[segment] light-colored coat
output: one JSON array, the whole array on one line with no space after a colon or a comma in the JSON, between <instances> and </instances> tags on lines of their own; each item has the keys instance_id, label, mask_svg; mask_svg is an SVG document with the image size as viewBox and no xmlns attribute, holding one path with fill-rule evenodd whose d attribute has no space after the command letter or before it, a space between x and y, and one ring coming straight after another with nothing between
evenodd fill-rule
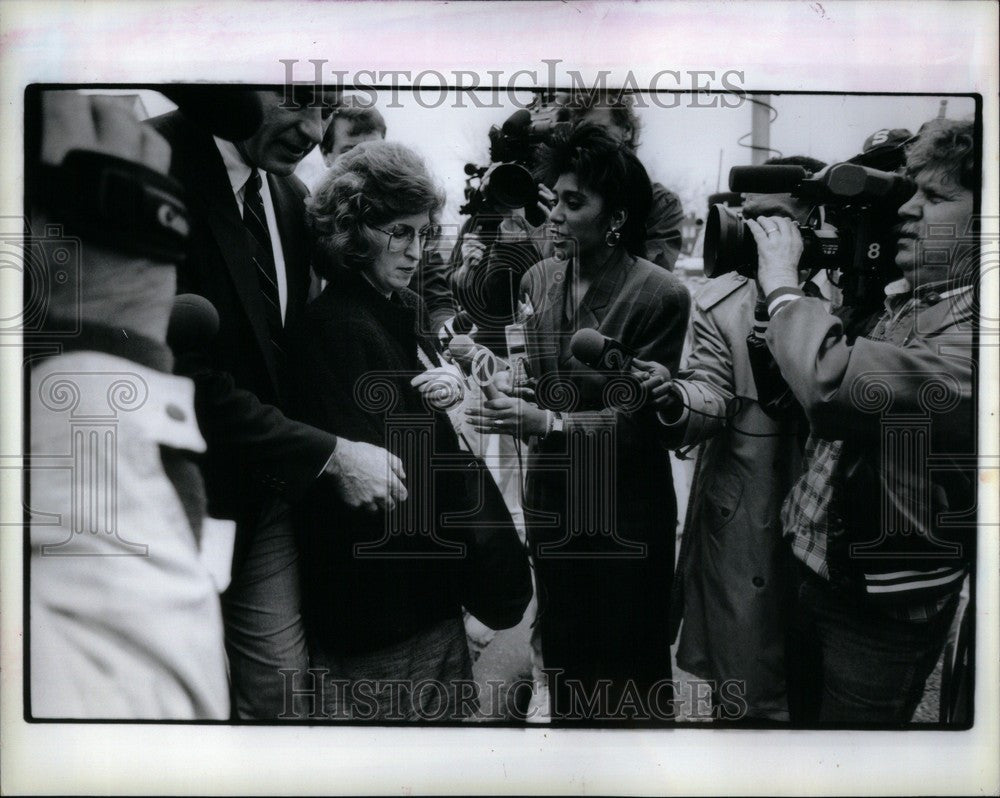
<instances>
[{"instance_id":1,"label":"light-colored coat","mask_svg":"<svg viewBox=\"0 0 1000 798\"><path fill-rule=\"evenodd\" d=\"M757 290L754 282L733 273L709 281L695 297L692 318L693 347L675 382L689 408L677 423L665 428L667 443L674 449L703 443L687 516L673 599L674 615L684 614L677 660L680 667L704 679L741 681L750 717L787 720L780 574L781 532L778 510L799 469L800 459L795 424L773 420L760 408L745 339L752 329Z\"/></svg>"},{"instance_id":2,"label":"light-colored coat","mask_svg":"<svg viewBox=\"0 0 1000 798\"><path fill-rule=\"evenodd\" d=\"M31 457L30 505L38 514L30 529L30 692L32 716L36 718L222 720L229 718L229 699L220 602L213 576L228 575L234 525L224 527L229 543L213 570L207 559L212 548L203 522L200 551L177 490L164 471L160 447L203 453L206 446L195 421L192 381L102 353L81 350L46 359L31 372Z\"/></svg>"}]
</instances>

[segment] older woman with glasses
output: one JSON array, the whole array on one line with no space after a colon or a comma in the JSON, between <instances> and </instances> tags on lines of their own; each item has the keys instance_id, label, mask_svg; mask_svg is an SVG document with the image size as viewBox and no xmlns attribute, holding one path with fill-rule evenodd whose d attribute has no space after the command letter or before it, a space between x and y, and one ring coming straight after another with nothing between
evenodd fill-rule
<instances>
[{"instance_id":1,"label":"older woman with glasses","mask_svg":"<svg viewBox=\"0 0 1000 798\"><path fill-rule=\"evenodd\" d=\"M329 285L309 307L293 335L291 367L300 418L339 436L383 446L403 460L408 498L397 507L349 508L319 485L303 502L300 517L304 611L312 666L325 672L322 699L323 714L333 718L395 720L453 720L467 713L469 702L457 702L457 688L472 675L456 582L455 560L437 534L436 519L447 506L448 474L436 474L431 457L457 451L457 439L448 419L425 395L429 385L413 377L437 364L433 346L419 333L420 300L408 287L421 260L425 242L436 233L436 220L443 198L420 157L399 143L371 142L359 146L336 160L306 207L318 241L313 266Z\"/></svg>"}]
</instances>

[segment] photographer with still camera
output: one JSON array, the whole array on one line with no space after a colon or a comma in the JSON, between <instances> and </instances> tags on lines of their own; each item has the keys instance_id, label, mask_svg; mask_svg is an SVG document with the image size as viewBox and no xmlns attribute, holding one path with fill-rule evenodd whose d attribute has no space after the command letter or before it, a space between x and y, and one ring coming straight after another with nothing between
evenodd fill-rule
<instances>
[{"instance_id":1,"label":"photographer with still camera","mask_svg":"<svg viewBox=\"0 0 1000 798\"><path fill-rule=\"evenodd\" d=\"M909 721L943 647L964 580L974 561L975 532L974 427L973 338L978 249L972 227L979 180L973 124L943 119L928 123L908 148L906 170L917 189L900 207L895 263L904 276L885 287L885 310L872 330L850 343L842 321L796 287L799 258L812 244L788 218L770 217L747 221L759 254L758 280L772 319L765 338L782 374L809 419L811 433L805 452L805 469L782 506L782 527L795 559L795 625L802 637L789 664L789 681L795 680L802 704L791 718L799 722L897 724ZM866 171L856 185L887 193L892 190L883 178Z\"/></svg>"}]
</instances>

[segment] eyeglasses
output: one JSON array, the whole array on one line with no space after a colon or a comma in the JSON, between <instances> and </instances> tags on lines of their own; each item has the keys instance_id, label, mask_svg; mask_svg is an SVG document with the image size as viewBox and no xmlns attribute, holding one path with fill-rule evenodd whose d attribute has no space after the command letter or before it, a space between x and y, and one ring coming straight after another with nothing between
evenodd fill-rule
<instances>
[{"instance_id":1,"label":"eyeglasses","mask_svg":"<svg viewBox=\"0 0 1000 798\"><path fill-rule=\"evenodd\" d=\"M388 229L372 226L372 228L388 235L387 248L389 252L397 253L406 250L418 235L421 247L425 246L428 240L439 238L441 226L433 224L426 225L418 231L408 224L398 223Z\"/></svg>"}]
</instances>

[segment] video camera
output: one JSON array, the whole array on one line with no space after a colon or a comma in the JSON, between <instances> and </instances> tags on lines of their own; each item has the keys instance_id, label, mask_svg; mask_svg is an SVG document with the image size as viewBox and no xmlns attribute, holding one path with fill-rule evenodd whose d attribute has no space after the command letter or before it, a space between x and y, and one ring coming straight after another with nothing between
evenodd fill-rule
<instances>
[{"instance_id":1,"label":"video camera","mask_svg":"<svg viewBox=\"0 0 1000 798\"><path fill-rule=\"evenodd\" d=\"M768 165L731 168L729 187L733 192L770 194L787 193L814 205L807 221L799 226L804 246L799 268L814 273L824 269L839 269L845 278L844 302L854 303L860 295L869 294L874 285L883 286L894 270L897 211L915 192L914 182L899 174L881 171L855 163L844 162L833 165L817 177L799 165ZM706 224L704 250L704 273L711 278L734 271L749 278L756 278L758 256L755 240L740 212L719 203L710 208Z\"/></svg>"},{"instance_id":2,"label":"video camera","mask_svg":"<svg viewBox=\"0 0 1000 798\"><path fill-rule=\"evenodd\" d=\"M500 126L493 125L489 131L491 164L485 167L470 163L465 165L466 183L465 193L466 203L458 209L461 214L477 217L476 232L488 232L495 228L504 212L524 207L528 222L535 227L544 222L541 212L536 206L538 190L533 173L535 147L550 140L555 132L570 126L568 108L551 105L541 94L529 108L516 111Z\"/></svg>"}]
</instances>

